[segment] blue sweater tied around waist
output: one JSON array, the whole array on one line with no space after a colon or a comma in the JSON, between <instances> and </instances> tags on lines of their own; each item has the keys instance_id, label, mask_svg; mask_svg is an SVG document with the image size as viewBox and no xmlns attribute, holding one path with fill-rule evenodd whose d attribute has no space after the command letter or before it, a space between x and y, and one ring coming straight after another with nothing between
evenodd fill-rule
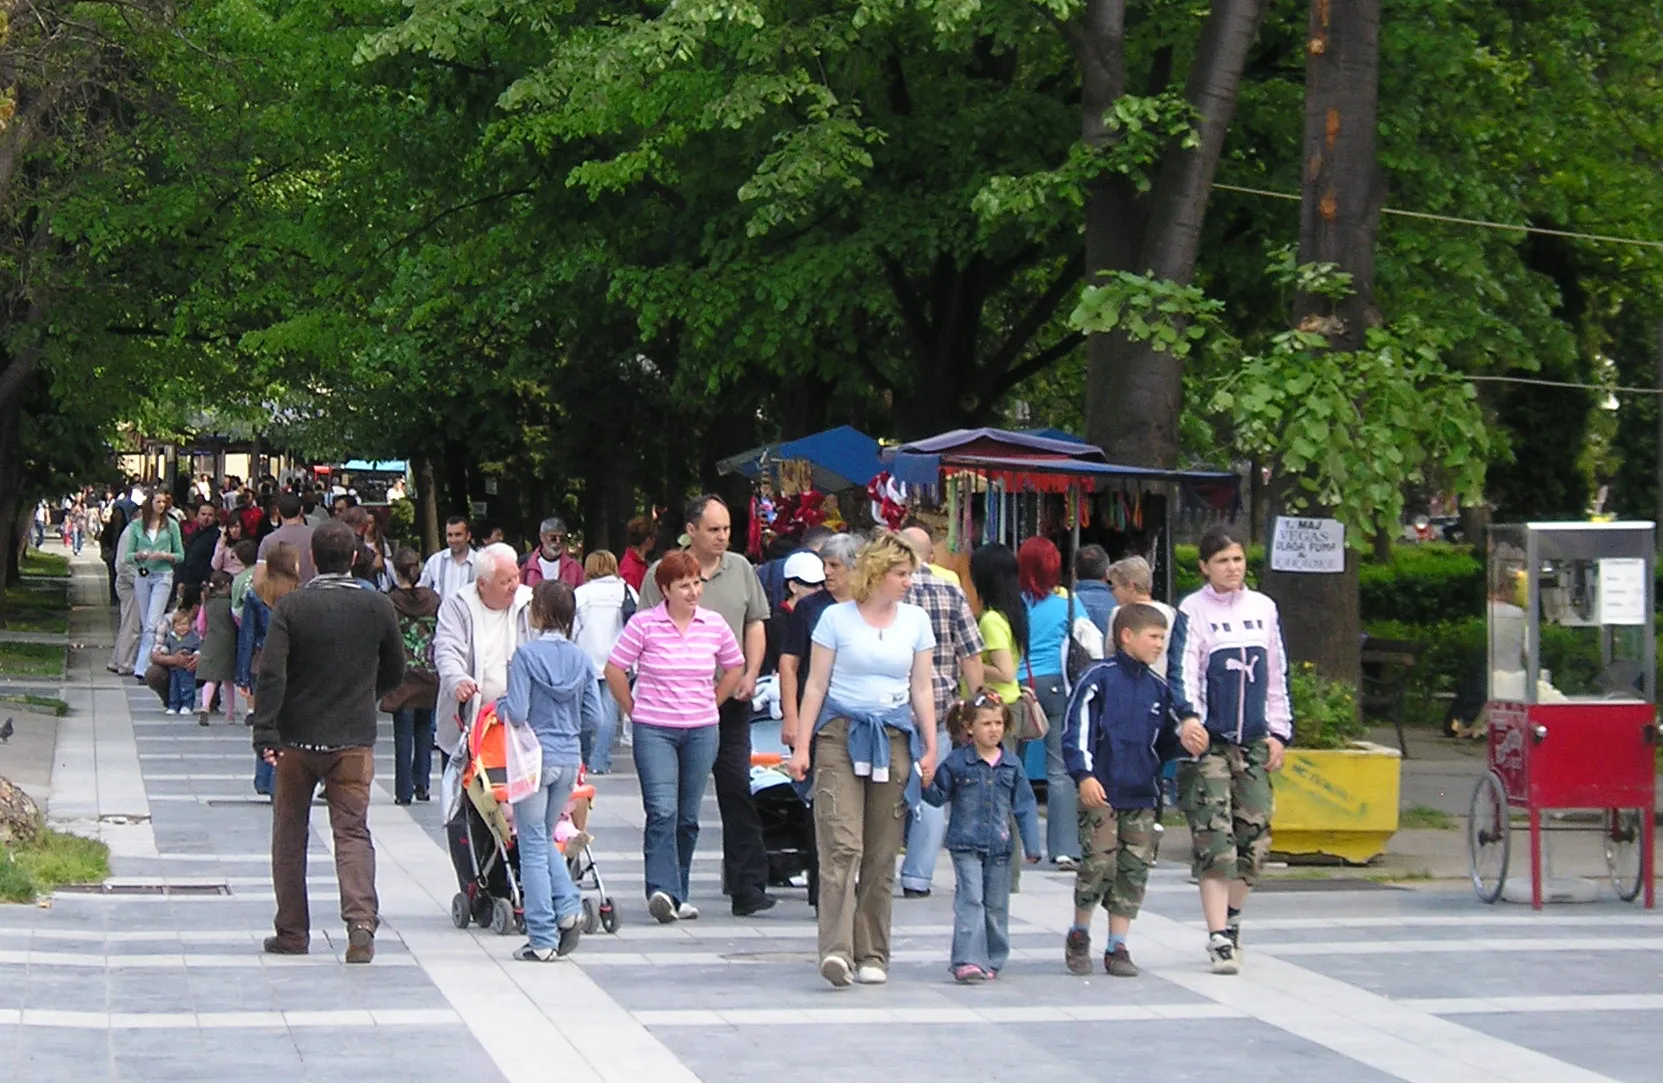
<instances>
[{"instance_id":1,"label":"blue sweater tied around waist","mask_svg":"<svg viewBox=\"0 0 1663 1083\"><path fill-rule=\"evenodd\" d=\"M848 722L847 748L856 776L870 778L875 782L888 782L890 769L890 744L885 728L893 728L907 736L913 765L920 763L923 755L923 739L915 724L910 704L906 701L888 708L855 708L829 699L824 706L815 727L816 734L829 722L839 718ZM909 771L903 798L910 808L920 804L922 791L920 774L914 769Z\"/></svg>"}]
</instances>

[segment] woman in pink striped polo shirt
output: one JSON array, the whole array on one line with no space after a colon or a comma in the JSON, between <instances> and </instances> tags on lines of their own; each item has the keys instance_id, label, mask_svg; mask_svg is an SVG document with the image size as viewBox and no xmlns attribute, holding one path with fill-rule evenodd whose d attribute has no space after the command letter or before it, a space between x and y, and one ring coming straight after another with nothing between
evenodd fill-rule
<instances>
[{"instance_id":1,"label":"woman in pink striped polo shirt","mask_svg":"<svg viewBox=\"0 0 1663 1083\"><path fill-rule=\"evenodd\" d=\"M641 787L646 822L644 831L645 885L650 913L661 923L698 917L698 912L688 901L691 863L699 832L699 811L718 751L718 706L733 694L743 675L744 656L730 627L718 613L699 607L703 584L697 559L685 552L672 552L659 563L653 576L665 600L660 605L638 611L626 625L606 665L605 677L618 705L633 722L633 755ZM632 691L627 673L632 667L637 677Z\"/></svg>"}]
</instances>

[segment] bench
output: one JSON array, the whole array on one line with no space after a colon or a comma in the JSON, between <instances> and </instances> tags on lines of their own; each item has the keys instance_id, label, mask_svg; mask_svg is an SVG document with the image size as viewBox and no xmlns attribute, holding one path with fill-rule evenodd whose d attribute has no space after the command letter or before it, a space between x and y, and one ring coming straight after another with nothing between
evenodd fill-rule
<instances>
[{"instance_id":1,"label":"bench","mask_svg":"<svg viewBox=\"0 0 1663 1083\"><path fill-rule=\"evenodd\" d=\"M1409 758L1404 730L1403 714L1409 674L1418 661L1424 645L1413 641L1386 639L1365 634L1361 648L1361 709L1365 718L1387 718L1395 725L1401 755Z\"/></svg>"}]
</instances>

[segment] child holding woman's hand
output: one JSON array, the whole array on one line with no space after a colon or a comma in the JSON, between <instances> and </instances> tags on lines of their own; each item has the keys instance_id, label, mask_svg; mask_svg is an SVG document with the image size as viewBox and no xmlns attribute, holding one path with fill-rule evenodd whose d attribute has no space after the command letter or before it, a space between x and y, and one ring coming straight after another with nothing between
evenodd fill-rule
<instances>
[{"instance_id":1,"label":"child holding woman's hand","mask_svg":"<svg viewBox=\"0 0 1663 1083\"><path fill-rule=\"evenodd\" d=\"M985 687L949 710L949 732L966 732L970 741L954 749L942 762L922 797L933 806L951 805L946 845L955 868L954 930L950 968L955 979L963 984L994 979L1009 957L1009 903L1013 841L1010 824L1014 815L1030 863L1036 863L1042 850L1037 802L1020 759L1003 751L1002 742L1013 726L1011 713L998 694Z\"/></svg>"}]
</instances>

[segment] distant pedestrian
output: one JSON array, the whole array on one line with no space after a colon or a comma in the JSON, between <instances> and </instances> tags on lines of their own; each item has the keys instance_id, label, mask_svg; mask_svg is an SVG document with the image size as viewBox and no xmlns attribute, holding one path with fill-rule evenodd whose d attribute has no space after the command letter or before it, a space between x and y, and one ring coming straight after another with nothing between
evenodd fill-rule
<instances>
[{"instance_id":1,"label":"distant pedestrian","mask_svg":"<svg viewBox=\"0 0 1663 1083\"><path fill-rule=\"evenodd\" d=\"M656 525L651 517L643 515L630 520L626 528L627 546L619 561L619 576L638 593L642 588L650 563L656 531Z\"/></svg>"},{"instance_id":2,"label":"distant pedestrian","mask_svg":"<svg viewBox=\"0 0 1663 1083\"><path fill-rule=\"evenodd\" d=\"M391 562L397 586L387 594L397 613L406 662L405 677L399 686L381 699L381 709L392 713L394 740L395 804L408 805L413 801L429 801L433 752L434 714L440 685L435 660L435 640L441 599L435 590L417 585L421 572L421 559L413 549L399 549Z\"/></svg>"},{"instance_id":3,"label":"distant pedestrian","mask_svg":"<svg viewBox=\"0 0 1663 1083\"><path fill-rule=\"evenodd\" d=\"M468 520L459 516L454 516L446 520L444 531L446 547L428 557L423 569L418 585L435 590L441 598L447 600L475 581L477 555L471 546L472 536Z\"/></svg>"},{"instance_id":4,"label":"distant pedestrian","mask_svg":"<svg viewBox=\"0 0 1663 1083\"><path fill-rule=\"evenodd\" d=\"M522 582L532 587L545 580L559 580L576 589L585 582L584 566L567 553L567 529L563 519L555 516L543 520L539 528L539 546L525 559L521 573Z\"/></svg>"},{"instance_id":5,"label":"distant pedestrian","mask_svg":"<svg viewBox=\"0 0 1663 1083\"><path fill-rule=\"evenodd\" d=\"M239 626L235 683L244 696L251 718L257 698L257 677L260 659L268 633L272 609L282 597L300 588L299 556L295 547L287 543L278 543L269 549L265 566L266 573L258 587L250 586L243 595L242 616ZM272 793L274 773L273 766L257 755L253 783L256 794L268 796Z\"/></svg>"},{"instance_id":6,"label":"distant pedestrian","mask_svg":"<svg viewBox=\"0 0 1663 1083\"><path fill-rule=\"evenodd\" d=\"M199 702L196 706L198 721L201 726L208 726L216 692L229 723L236 723L236 688L234 684L238 629L232 614L230 597L232 577L223 570L211 573L198 625L203 630L201 654L198 661L196 679L202 683Z\"/></svg>"},{"instance_id":7,"label":"distant pedestrian","mask_svg":"<svg viewBox=\"0 0 1663 1083\"><path fill-rule=\"evenodd\" d=\"M1075 555L1075 595L1085 615L1108 643L1110 624L1113 612L1119 603L1109 581L1110 563L1106 551L1099 545L1089 544L1081 547ZM1115 649L1111 641L1105 653L1112 656Z\"/></svg>"},{"instance_id":8,"label":"distant pedestrian","mask_svg":"<svg viewBox=\"0 0 1663 1083\"><path fill-rule=\"evenodd\" d=\"M137 668L141 678L149 661L139 663L142 614L135 598L136 567L131 558L132 549L136 536L123 526L109 560L116 570L114 586L119 607L116 637L106 669L121 676L132 676Z\"/></svg>"},{"instance_id":9,"label":"distant pedestrian","mask_svg":"<svg viewBox=\"0 0 1663 1083\"><path fill-rule=\"evenodd\" d=\"M591 773L601 775L610 773L613 743L618 729L620 710L605 682L604 667L626 625L640 604L635 591L619 577L617 561L609 551L602 549L589 554L584 565L587 581L574 592L576 611L571 637L591 661L600 701L600 710L593 727L584 730L582 743L585 763Z\"/></svg>"},{"instance_id":10,"label":"distant pedestrian","mask_svg":"<svg viewBox=\"0 0 1663 1083\"><path fill-rule=\"evenodd\" d=\"M304 520L301 500L292 494L279 496L275 506L281 524L260 541L254 582L257 590L263 575L258 566L266 563L270 548L280 543L294 546L299 555L300 583L304 587L316 573L312 558L311 538L313 527Z\"/></svg>"},{"instance_id":11,"label":"distant pedestrian","mask_svg":"<svg viewBox=\"0 0 1663 1083\"><path fill-rule=\"evenodd\" d=\"M138 610L140 634L137 656L140 665L148 665L156 642L155 632L163 617L172 591L175 566L184 558L184 548L179 528L168 514L172 500L164 491L157 491L145 504L141 514L127 529L133 535L128 550L127 562L134 570L134 603Z\"/></svg>"},{"instance_id":12,"label":"distant pedestrian","mask_svg":"<svg viewBox=\"0 0 1663 1083\"><path fill-rule=\"evenodd\" d=\"M1177 612L1172 606L1152 598L1153 582L1152 568L1143 557L1134 555L1113 563L1107 570L1108 584L1118 605L1143 604L1151 606L1161 613L1166 622L1168 646L1171 644ZM1169 660L1168 649L1164 648L1153 664L1156 672L1164 678L1168 675ZM1113 654L1112 643L1106 653Z\"/></svg>"},{"instance_id":13,"label":"distant pedestrian","mask_svg":"<svg viewBox=\"0 0 1663 1083\"><path fill-rule=\"evenodd\" d=\"M315 787L321 780L328 805L343 918L349 935L345 962L359 964L372 961L378 916L373 843L366 817L373 777L378 698L398 686L404 674L404 652L394 608L383 593L361 589L348 574L357 540L345 525L328 523L314 529L312 547L317 576L305 587L284 597L274 610L260 665L253 728L253 748L276 769L272 822L272 876L276 902L274 934L263 942L266 953L295 955L309 952L310 918L306 875L310 812Z\"/></svg>"}]
</instances>

